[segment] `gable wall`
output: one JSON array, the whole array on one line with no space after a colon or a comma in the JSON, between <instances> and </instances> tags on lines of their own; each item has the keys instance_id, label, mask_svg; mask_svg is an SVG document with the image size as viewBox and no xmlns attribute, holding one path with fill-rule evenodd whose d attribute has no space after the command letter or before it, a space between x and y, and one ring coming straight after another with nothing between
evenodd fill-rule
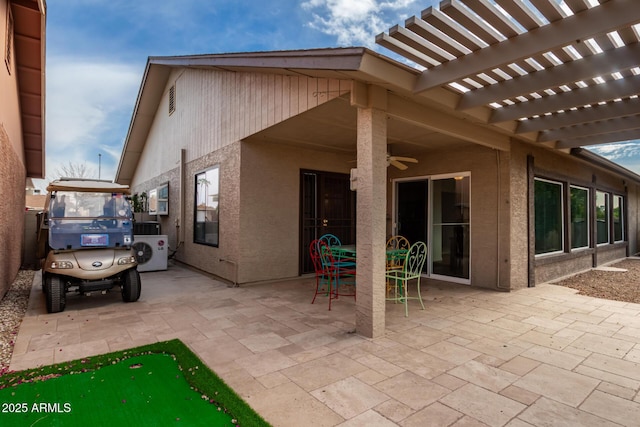
<instances>
[{"instance_id":1,"label":"gable wall","mask_svg":"<svg viewBox=\"0 0 640 427\"><path fill-rule=\"evenodd\" d=\"M158 171L166 171L176 166L179 161L180 149L186 149L186 161L190 162L228 145L350 91L350 82L331 79L320 79L301 76L288 76L272 74L244 73L190 69L177 69L171 74L157 111L132 183L143 182L158 175ZM169 116L169 88L175 84L176 90L176 111Z\"/></svg>"},{"instance_id":2,"label":"gable wall","mask_svg":"<svg viewBox=\"0 0 640 427\"><path fill-rule=\"evenodd\" d=\"M270 235L274 233L297 239L298 189L298 160L305 159L305 167L329 170L336 164L334 155L294 148L285 149L273 143L240 152L243 138L350 91L350 82L346 81L289 76L180 69L171 75L155 117L131 186L133 193L147 191L164 182L169 182L170 204L168 216L157 216L164 234L168 235L171 249L177 248L182 234L185 240L175 256L178 260L231 281L245 282L298 275L297 257L291 258L288 263L277 264L263 255L269 252L268 247L256 244L256 236L262 232L265 244L271 245ZM220 246L216 247L193 244L194 174L215 165L220 166ZM185 148L184 171L184 229L179 231L180 217L180 150ZM168 115L169 87L176 83L176 111ZM289 212L289 204L274 203L266 194L276 194L294 201L295 208ZM269 217L287 218L283 228L274 228ZM281 247L297 252L297 241L292 241ZM265 205L260 202L269 203L274 212L265 217ZM348 160L339 163L348 174ZM236 277L235 265L242 265L240 276ZM254 154L265 157L260 161ZM295 163L287 161L290 156Z\"/></svg>"}]
</instances>

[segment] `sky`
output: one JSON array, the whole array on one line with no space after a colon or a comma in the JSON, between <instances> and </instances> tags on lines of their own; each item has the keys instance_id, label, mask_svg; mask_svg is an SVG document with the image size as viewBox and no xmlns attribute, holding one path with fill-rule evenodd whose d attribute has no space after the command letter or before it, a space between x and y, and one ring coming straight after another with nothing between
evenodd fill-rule
<instances>
[{"instance_id":1,"label":"sky","mask_svg":"<svg viewBox=\"0 0 640 427\"><path fill-rule=\"evenodd\" d=\"M50 180L60 177L65 167L83 165L89 172L89 177L112 180L115 174L148 57L199 54L354 46L364 46L393 57L391 52L375 44L375 36L414 15L420 16L422 9L438 4L436 0L136 0L47 0L46 81L46 179L37 185L44 186ZM640 174L640 142L603 147L594 151Z\"/></svg>"}]
</instances>

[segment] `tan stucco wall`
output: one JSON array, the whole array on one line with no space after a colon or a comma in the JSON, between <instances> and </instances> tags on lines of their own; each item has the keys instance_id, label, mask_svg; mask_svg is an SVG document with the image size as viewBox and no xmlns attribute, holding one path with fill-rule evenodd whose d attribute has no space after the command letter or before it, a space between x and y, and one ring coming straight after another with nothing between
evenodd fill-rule
<instances>
[{"instance_id":1,"label":"tan stucco wall","mask_svg":"<svg viewBox=\"0 0 640 427\"><path fill-rule=\"evenodd\" d=\"M426 177L467 172L471 173L470 231L471 271L471 285L495 289L508 287L509 281L509 249L508 245L510 233L509 204L509 184L507 180L509 168L508 153L477 146L470 145L465 149L434 152L424 156L415 156L420 161L403 172L390 167L388 173L390 179L388 193L391 196L393 189L392 178ZM390 196L387 208L390 216L393 209ZM389 221L388 234L392 232Z\"/></svg>"},{"instance_id":2,"label":"tan stucco wall","mask_svg":"<svg viewBox=\"0 0 640 427\"><path fill-rule=\"evenodd\" d=\"M296 276L298 272L299 230L299 185L301 169L349 173L355 156L295 146L295 140L285 146L264 140L243 140L255 133L303 112L327 100L313 95L320 87L337 89L332 93L342 94L351 87L347 81L273 75L180 69L171 75L151 128L132 186L135 191L146 191L165 181L170 181L170 215L159 219L172 248L181 247L175 258L205 271L241 283ZM510 151L499 151L475 145L414 154L419 161L404 172L389 167L387 213L392 216L392 178L425 177L466 172L471 173L471 285L504 290L526 287L529 283L529 233L528 156L532 156L537 173L556 174L576 184L590 186L595 175L598 187L625 193L622 179L574 157L520 142L514 142ZM193 243L193 222L194 174L214 165L220 165L220 244L217 248ZM593 250L552 259L536 259L533 274L537 283L589 267ZM638 189L627 182L628 236L630 250L637 249ZM597 262L601 264L624 255L626 248L615 245L609 248L597 248ZM180 204L180 163L182 149L184 153L184 211L181 217L176 205ZM176 85L176 112L168 115L168 91L172 84ZM386 233L391 235L390 222Z\"/></svg>"},{"instance_id":3,"label":"tan stucco wall","mask_svg":"<svg viewBox=\"0 0 640 427\"><path fill-rule=\"evenodd\" d=\"M0 298L4 295L15 278L20 267L21 263L24 225L25 193L26 169L22 158L16 151L5 130L3 120L0 116L0 200L3 200L0 204Z\"/></svg>"},{"instance_id":4,"label":"tan stucco wall","mask_svg":"<svg viewBox=\"0 0 640 427\"><path fill-rule=\"evenodd\" d=\"M511 170L512 192L511 202L512 224L512 288L528 287L528 216L530 211L527 182L527 157L532 156L535 176L544 177L581 186L593 188L626 196L627 210L627 235L629 251L633 252L637 246L637 187L627 179L618 176L568 154L562 154L528 144L516 142L512 144L511 157ZM574 273L586 270L593 266L595 257L595 265L601 265L625 257L627 252L627 243L618 243L589 249L575 250L570 253L536 256L534 262L534 276L535 284L541 284Z\"/></svg>"},{"instance_id":5,"label":"tan stucco wall","mask_svg":"<svg viewBox=\"0 0 640 427\"><path fill-rule=\"evenodd\" d=\"M306 169L345 173L350 171L352 156L267 143L242 142L233 144L185 164L185 183L184 240L175 256L177 260L227 280L242 283L297 276L299 271L299 193L300 169ZM193 233L195 173L216 165L220 166L220 243L218 247L193 243ZM133 187L134 192L146 191L168 181L170 189L170 201L169 216L157 216L162 228L162 233L168 235L171 249L178 247L180 233L176 226L179 221L179 202L180 176L178 168ZM239 273L236 278L236 265Z\"/></svg>"},{"instance_id":6,"label":"tan stucco wall","mask_svg":"<svg viewBox=\"0 0 640 427\"><path fill-rule=\"evenodd\" d=\"M299 271L299 259L300 169L306 169L330 172L350 173L352 155L333 153L268 143L242 142L240 227L241 231L240 240L241 249L238 260L241 271L240 282L247 282L297 276Z\"/></svg>"},{"instance_id":7,"label":"tan stucco wall","mask_svg":"<svg viewBox=\"0 0 640 427\"><path fill-rule=\"evenodd\" d=\"M7 0L0 0L0 58L0 92L1 96L0 109L0 198L1 202L0 207L0 299L5 293L15 277L21 265L24 222L26 172L16 74L15 65L15 57L12 58L12 68L8 70L5 64L5 48Z\"/></svg>"}]
</instances>

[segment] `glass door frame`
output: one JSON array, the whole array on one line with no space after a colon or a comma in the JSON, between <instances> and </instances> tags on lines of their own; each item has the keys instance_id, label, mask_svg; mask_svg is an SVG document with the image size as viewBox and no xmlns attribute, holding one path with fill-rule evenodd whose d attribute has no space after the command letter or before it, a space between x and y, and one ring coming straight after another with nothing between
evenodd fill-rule
<instances>
[{"instance_id":1,"label":"glass door frame","mask_svg":"<svg viewBox=\"0 0 640 427\"><path fill-rule=\"evenodd\" d=\"M417 176L392 179L392 196L391 235L397 234L398 210L398 199L397 195L398 187L398 183L418 181L427 181L427 230L428 240L427 244L428 252L426 267L426 273L422 276L434 279L455 283L470 285L471 283L472 257L471 243L471 219L469 216L469 278L463 278L438 274L433 274L433 242L434 236L433 209L434 205L433 200L433 182L437 180L454 178L459 177L469 177L469 193L468 197L469 207L469 211L471 211L471 172L468 171L464 172Z\"/></svg>"}]
</instances>

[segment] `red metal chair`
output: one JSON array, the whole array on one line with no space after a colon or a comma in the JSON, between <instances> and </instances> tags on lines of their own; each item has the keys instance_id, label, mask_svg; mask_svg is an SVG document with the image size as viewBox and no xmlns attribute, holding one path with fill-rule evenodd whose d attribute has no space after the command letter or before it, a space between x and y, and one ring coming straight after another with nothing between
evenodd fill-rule
<instances>
[{"instance_id":1,"label":"red metal chair","mask_svg":"<svg viewBox=\"0 0 640 427\"><path fill-rule=\"evenodd\" d=\"M313 304L318 294L325 293L323 294L328 294L329 290L329 280L328 273L324 267L319 249L321 242L319 239L311 241L309 248L310 256L313 264L316 277L316 286L315 293L313 299L311 303Z\"/></svg>"},{"instance_id":2,"label":"red metal chair","mask_svg":"<svg viewBox=\"0 0 640 427\"><path fill-rule=\"evenodd\" d=\"M329 289L329 310L331 310L332 301L340 296L352 296L356 299L356 284L355 280L356 272L356 262L351 260L346 261L335 258L330 247L320 240L318 247L318 251L320 254L323 268L328 279Z\"/></svg>"}]
</instances>

